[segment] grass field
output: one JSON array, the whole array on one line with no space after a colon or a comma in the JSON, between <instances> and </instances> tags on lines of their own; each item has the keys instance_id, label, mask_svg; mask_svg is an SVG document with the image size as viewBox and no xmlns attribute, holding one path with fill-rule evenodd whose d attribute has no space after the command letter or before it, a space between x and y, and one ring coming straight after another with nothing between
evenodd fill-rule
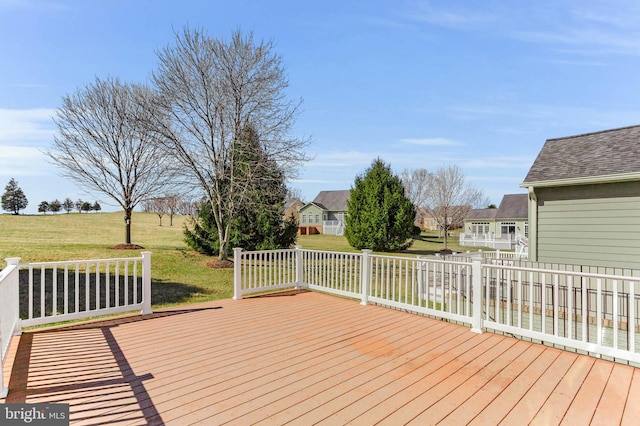
<instances>
[{"instance_id":1,"label":"grass field","mask_svg":"<svg viewBox=\"0 0 640 426\"><path fill-rule=\"evenodd\" d=\"M20 257L22 262L31 262L110 258L121 257L138 257L141 251L115 250L109 248L124 241L123 213L83 213L11 216L13 215L0 215L0 259L11 257ZM162 219L163 226L159 226L158 215L135 212L132 221L132 242L152 252L152 300L155 307L230 298L233 294L233 271L229 269L214 269L205 265L210 258L189 250L184 242L182 232L185 218L180 216L174 217L173 226L169 226L169 219L166 215ZM358 252L349 245L344 237L328 235L307 235L299 237L298 244L307 249ZM404 255L430 255L443 248L443 243L437 236L423 234ZM453 250L461 250L455 238L451 238L448 246Z\"/></svg>"}]
</instances>

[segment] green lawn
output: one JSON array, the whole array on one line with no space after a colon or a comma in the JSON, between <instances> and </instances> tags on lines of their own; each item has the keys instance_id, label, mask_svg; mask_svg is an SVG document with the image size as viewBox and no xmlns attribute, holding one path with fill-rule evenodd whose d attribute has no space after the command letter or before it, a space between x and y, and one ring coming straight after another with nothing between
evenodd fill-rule
<instances>
[{"instance_id":1,"label":"green lawn","mask_svg":"<svg viewBox=\"0 0 640 426\"><path fill-rule=\"evenodd\" d=\"M124 241L123 213L83 213L35 215L0 215L0 259L11 257L21 257L21 262L93 259L140 256L140 250L114 250L109 248ZM174 218L173 226L169 226L169 218L164 215L161 227L156 214L135 212L132 221L132 242L152 252L152 300L155 307L206 301L233 297L233 271L229 269L214 269L205 265L210 258L189 250L184 242L182 231L185 218L179 216ZM344 237L325 235L307 235L299 237L298 244L304 248L348 252L359 251L350 247ZM430 255L443 248L443 244L436 234L423 234L406 253L410 255ZM457 238L451 237L449 247L453 250L462 250L457 244Z\"/></svg>"}]
</instances>

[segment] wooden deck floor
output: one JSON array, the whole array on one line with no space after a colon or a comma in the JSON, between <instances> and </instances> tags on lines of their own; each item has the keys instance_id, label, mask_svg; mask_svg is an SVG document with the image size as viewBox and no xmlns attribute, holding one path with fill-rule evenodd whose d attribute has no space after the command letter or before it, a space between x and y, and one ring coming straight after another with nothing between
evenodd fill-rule
<instances>
[{"instance_id":1,"label":"wooden deck floor","mask_svg":"<svg viewBox=\"0 0 640 426\"><path fill-rule=\"evenodd\" d=\"M640 370L490 333L480 335L470 332L468 328L375 306L360 306L357 302L312 292L293 292L234 301L225 300L148 314L50 330L25 333L12 343L13 365L6 402L70 402L72 424L167 424L171 425L262 424L330 425L471 424L636 424L640 418Z\"/></svg>"}]
</instances>

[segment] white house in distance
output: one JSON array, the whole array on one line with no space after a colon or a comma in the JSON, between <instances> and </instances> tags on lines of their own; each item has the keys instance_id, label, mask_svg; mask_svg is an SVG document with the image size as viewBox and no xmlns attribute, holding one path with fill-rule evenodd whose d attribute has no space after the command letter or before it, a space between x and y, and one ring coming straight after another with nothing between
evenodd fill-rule
<instances>
[{"instance_id":1,"label":"white house in distance","mask_svg":"<svg viewBox=\"0 0 640 426\"><path fill-rule=\"evenodd\" d=\"M528 194L505 194L497 209L471 209L464 220L464 232L460 234L460 245L469 246L483 246L501 249L514 249L517 245L526 246L528 235Z\"/></svg>"}]
</instances>

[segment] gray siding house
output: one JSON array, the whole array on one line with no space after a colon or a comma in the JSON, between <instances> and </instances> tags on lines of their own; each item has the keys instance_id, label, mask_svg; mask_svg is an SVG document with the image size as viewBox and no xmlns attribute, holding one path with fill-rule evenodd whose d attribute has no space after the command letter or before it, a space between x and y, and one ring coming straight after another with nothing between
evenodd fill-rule
<instances>
[{"instance_id":1,"label":"gray siding house","mask_svg":"<svg viewBox=\"0 0 640 426\"><path fill-rule=\"evenodd\" d=\"M628 127L547 140L521 186L528 189L529 207L529 259L534 261L640 269L640 126Z\"/></svg>"},{"instance_id":2,"label":"gray siding house","mask_svg":"<svg viewBox=\"0 0 640 426\"><path fill-rule=\"evenodd\" d=\"M312 202L307 204L299 210L299 224L298 233L303 235L308 234L335 234L340 235L344 232L345 218L348 210L347 205L347 201L350 196L350 190L337 190L333 191L321 191Z\"/></svg>"}]
</instances>

